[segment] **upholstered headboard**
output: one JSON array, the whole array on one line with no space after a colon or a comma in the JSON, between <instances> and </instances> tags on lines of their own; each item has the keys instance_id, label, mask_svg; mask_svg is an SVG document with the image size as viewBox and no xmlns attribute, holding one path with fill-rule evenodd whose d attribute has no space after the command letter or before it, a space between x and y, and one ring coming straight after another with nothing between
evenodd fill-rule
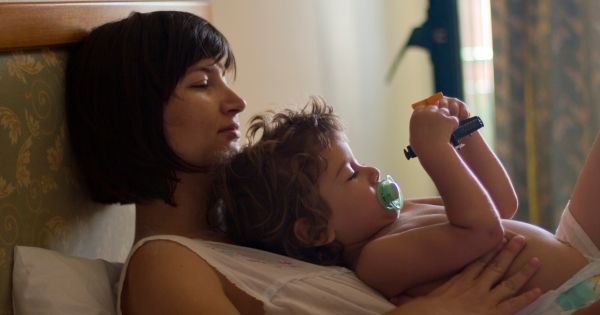
<instances>
[{"instance_id":1,"label":"upholstered headboard","mask_svg":"<svg viewBox=\"0 0 600 315\"><path fill-rule=\"evenodd\" d=\"M210 4L205 1L99 1L83 0L78 2L0 3L0 314L12 314L11 299L11 280L13 249L15 245L37 246L57 250L66 254L117 261L124 260L133 240L134 215L133 206L108 206L96 204L88 199L77 178L68 145L64 113L64 69L67 57L66 46L78 40L92 28L103 23L125 17L132 11L144 12L162 10L186 11L206 17L210 15Z\"/></svg>"}]
</instances>

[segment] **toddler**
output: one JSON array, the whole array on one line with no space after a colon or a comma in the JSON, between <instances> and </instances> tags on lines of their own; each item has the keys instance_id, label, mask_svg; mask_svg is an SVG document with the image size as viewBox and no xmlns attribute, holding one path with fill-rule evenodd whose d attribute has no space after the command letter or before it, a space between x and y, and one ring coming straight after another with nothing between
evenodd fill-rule
<instances>
[{"instance_id":1,"label":"toddler","mask_svg":"<svg viewBox=\"0 0 600 315\"><path fill-rule=\"evenodd\" d=\"M464 145L459 151L448 142L460 121L470 116L465 104L455 99L445 97L430 104L415 106L410 122L410 144L421 164L436 185L441 197L420 199L394 200L395 207L382 201L377 191L382 179L377 168L361 165L353 154L338 117L322 99L315 98L302 110L287 109L280 112L253 117L248 134L249 143L237 154L223 164L217 173L216 194L223 202L223 225L234 242L325 265L343 265L355 271L359 278L389 298L401 295L416 296L426 294L474 260L498 246L506 235L521 234L528 239L527 246L509 270L509 275L527 263L544 263L540 269L522 290L542 290L545 294L522 312L526 314L549 314L573 311L598 299L600 279L600 233L597 225L600 221L600 195L589 190L600 185L600 142L595 142L578 182L570 203L565 209L556 236L536 226L511 219L517 208L517 199L511 182L503 166L478 132L461 140Z\"/></svg>"}]
</instances>

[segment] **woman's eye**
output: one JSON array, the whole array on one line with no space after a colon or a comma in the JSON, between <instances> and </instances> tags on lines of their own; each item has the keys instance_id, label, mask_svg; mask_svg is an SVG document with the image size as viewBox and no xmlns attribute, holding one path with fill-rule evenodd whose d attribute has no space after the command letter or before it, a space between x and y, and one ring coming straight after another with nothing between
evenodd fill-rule
<instances>
[{"instance_id":1,"label":"woman's eye","mask_svg":"<svg viewBox=\"0 0 600 315\"><path fill-rule=\"evenodd\" d=\"M203 89L208 87L208 82L202 82L204 83L192 84L191 86L192 88Z\"/></svg>"}]
</instances>

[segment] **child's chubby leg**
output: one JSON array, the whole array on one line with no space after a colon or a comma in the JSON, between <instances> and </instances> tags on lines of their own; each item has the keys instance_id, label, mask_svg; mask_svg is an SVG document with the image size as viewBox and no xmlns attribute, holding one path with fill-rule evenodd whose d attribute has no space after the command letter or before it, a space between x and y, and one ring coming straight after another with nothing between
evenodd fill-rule
<instances>
[{"instance_id":1,"label":"child's chubby leg","mask_svg":"<svg viewBox=\"0 0 600 315\"><path fill-rule=\"evenodd\" d=\"M569 208L572 214L575 219L598 248L600 248L600 132L596 138L589 153L575 185L574 191L570 201Z\"/></svg>"}]
</instances>

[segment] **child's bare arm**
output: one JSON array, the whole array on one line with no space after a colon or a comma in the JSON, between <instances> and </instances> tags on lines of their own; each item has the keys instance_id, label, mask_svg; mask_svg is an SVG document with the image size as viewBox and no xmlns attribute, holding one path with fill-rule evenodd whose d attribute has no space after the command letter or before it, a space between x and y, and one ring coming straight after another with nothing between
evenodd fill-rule
<instances>
[{"instance_id":1,"label":"child's bare arm","mask_svg":"<svg viewBox=\"0 0 600 315\"><path fill-rule=\"evenodd\" d=\"M518 200L512 183L505 169L500 161L485 141L480 133L476 132L469 137L463 138L464 147L459 151L463 159L469 166L489 193L502 219L511 219L516 212L518 207Z\"/></svg>"},{"instance_id":2,"label":"child's bare arm","mask_svg":"<svg viewBox=\"0 0 600 315\"><path fill-rule=\"evenodd\" d=\"M451 117L446 109L441 109L434 105L423 107L417 107L412 115L410 125L410 142L424 168L431 177L441 195L450 222L413 229L402 233L382 237L372 241L364 247L357 262L355 270L361 279L389 297L394 296L413 286L441 277L457 270L469 262L490 250L500 243L503 237L503 231L493 203L475 176L464 163L456 151L448 141L452 132L458 125L457 117Z\"/></svg>"},{"instance_id":3,"label":"child's bare arm","mask_svg":"<svg viewBox=\"0 0 600 315\"><path fill-rule=\"evenodd\" d=\"M432 197L416 198L407 199L406 201L409 202L411 202L419 204L427 204L443 206L444 205L443 202L442 198L439 196L435 197Z\"/></svg>"},{"instance_id":4,"label":"child's bare arm","mask_svg":"<svg viewBox=\"0 0 600 315\"><path fill-rule=\"evenodd\" d=\"M504 167L500 161L479 132L475 132L470 136L463 138L461 142L466 145L459 152L462 158L488 192L502 218L512 218L517 210L518 204L518 200L512 183ZM445 98L439 101L439 107L447 107L452 115L458 117L460 121L469 118L470 114L465 104L459 100L454 98Z\"/></svg>"},{"instance_id":5,"label":"child's bare arm","mask_svg":"<svg viewBox=\"0 0 600 315\"><path fill-rule=\"evenodd\" d=\"M472 231L454 226L448 223L442 223L410 230L402 233L383 236L368 243L362 250L355 267L355 272L360 279L383 294L388 298L395 296L413 287L446 277L456 272L466 265L484 254L494 247L495 241L490 239L484 240L474 236Z\"/></svg>"},{"instance_id":6,"label":"child's bare arm","mask_svg":"<svg viewBox=\"0 0 600 315\"><path fill-rule=\"evenodd\" d=\"M436 105L416 108L410 120L410 137L411 145L418 155L422 165L432 179L442 197L450 223L458 227L480 233L485 238L492 237L499 242L503 232L494 204L481 184L448 141L451 133L456 127L458 123L457 118L449 116L447 109L439 108Z\"/></svg>"}]
</instances>

